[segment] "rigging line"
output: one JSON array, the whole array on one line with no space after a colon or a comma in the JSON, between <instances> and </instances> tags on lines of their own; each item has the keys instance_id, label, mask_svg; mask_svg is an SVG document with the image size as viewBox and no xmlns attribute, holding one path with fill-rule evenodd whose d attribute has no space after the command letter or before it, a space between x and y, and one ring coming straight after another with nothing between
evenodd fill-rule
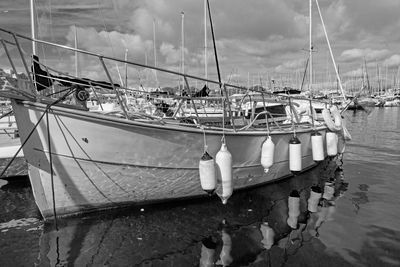
<instances>
[{"instance_id":1,"label":"rigging line","mask_svg":"<svg viewBox=\"0 0 400 267\"><path fill-rule=\"evenodd\" d=\"M265 114L265 119L267 130L267 136L270 136L270 132L268 122L268 114ZM265 103L265 98L263 93L261 92L262 99L263 103L263 108L266 113L267 109ZM259 77L260 79L261 90L263 90L262 87L263 89L262 85L262 81L261 77ZM256 105L257 107L257 104Z\"/></svg>"},{"instance_id":2,"label":"rigging line","mask_svg":"<svg viewBox=\"0 0 400 267\"><path fill-rule=\"evenodd\" d=\"M206 152L208 148L206 140L206 135L204 126L199 127L203 130L203 134L204 144L204 154Z\"/></svg>"},{"instance_id":3,"label":"rigging line","mask_svg":"<svg viewBox=\"0 0 400 267\"><path fill-rule=\"evenodd\" d=\"M55 42L54 32L53 28L53 24L52 7L52 0L49 0L49 11L50 27L50 33L52 42ZM63 60L63 58L59 50L57 48L56 52L57 50L58 57L61 62Z\"/></svg>"},{"instance_id":4,"label":"rigging line","mask_svg":"<svg viewBox=\"0 0 400 267\"><path fill-rule=\"evenodd\" d=\"M38 12L35 12L36 22L32 27L36 27L36 25L39 27L37 28L40 29L39 24L39 17ZM45 52L44 46L45 45L41 44L41 48L43 55L43 59L46 64L47 64L46 61L47 63ZM38 39L42 39L42 36L39 37L39 34L42 32L39 29L37 38ZM35 8L37 5L37 0L33 0ZM37 11L36 7L34 10Z\"/></svg>"},{"instance_id":5,"label":"rigging line","mask_svg":"<svg viewBox=\"0 0 400 267\"><path fill-rule=\"evenodd\" d=\"M46 95L46 97L50 97L57 94L67 91L71 89L70 87L63 89L54 93L49 93L51 94Z\"/></svg>"},{"instance_id":6,"label":"rigging line","mask_svg":"<svg viewBox=\"0 0 400 267\"><path fill-rule=\"evenodd\" d=\"M320 18L327 43L331 57L332 62L337 76L337 78L342 95L343 98L346 102L346 98L344 90L342 84L341 79L339 75L338 70L333 53L330 43L327 33L325 25L321 12L318 0L315 0Z\"/></svg>"},{"instance_id":7,"label":"rigging line","mask_svg":"<svg viewBox=\"0 0 400 267\"><path fill-rule=\"evenodd\" d=\"M130 193L126 190L119 184L115 181L98 165L96 161L93 160L90 156L79 143L67 126L59 116L55 116L58 125L58 120L59 120L71 137L75 142L76 144L85 155L88 159L90 163L91 161L109 180L123 191L128 194ZM59 124L59 127L61 131L63 131L62 130ZM75 157L73 154L73 158L75 158Z\"/></svg>"},{"instance_id":8,"label":"rigging line","mask_svg":"<svg viewBox=\"0 0 400 267\"><path fill-rule=\"evenodd\" d=\"M222 96L222 88L221 77L218 60L216 45L214 32L212 20L210 7L209 0L207 0L208 13L209 13L210 24L212 36L214 49L214 52L216 64L218 77L220 89L220 93Z\"/></svg>"},{"instance_id":9,"label":"rigging line","mask_svg":"<svg viewBox=\"0 0 400 267\"><path fill-rule=\"evenodd\" d=\"M291 99L289 97L289 99L290 115L292 124L294 137L296 137L296 130L294 118L294 107L293 107Z\"/></svg>"},{"instance_id":10,"label":"rigging line","mask_svg":"<svg viewBox=\"0 0 400 267\"><path fill-rule=\"evenodd\" d=\"M222 131L223 135L222 140L221 140L224 145L225 143L225 112L226 114L225 105L226 100L225 99L221 100L223 101L223 109L222 124Z\"/></svg>"},{"instance_id":11,"label":"rigging line","mask_svg":"<svg viewBox=\"0 0 400 267\"><path fill-rule=\"evenodd\" d=\"M115 202L105 195L92 179L91 179L82 166L78 161L74 154L70 145L68 142L67 138L58 121L56 116L54 116L62 135L70 152L72 156L71 158L73 159L80 169L84 175L89 181L93 186L99 193L101 195L110 202L115 204Z\"/></svg>"},{"instance_id":12,"label":"rigging line","mask_svg":"<svg viewBox=\"0 0 400 267\"><path fill-rule=\"evenodd\" d=\"M308 57L307 59L305 68L302 81L300 89L300 91L302 91L306 76L307 71L310 58Z\"/></svg>"},{"instance_id":13,"label":"rigging line","mask_svg":"<svg viewBox=\"0 0 400 267\"><path fill-rule=\"evenodd\" d=\"M10 111L6 113L1 115L0 118L1 119L5 117L10 115L11 116L13 112L13 110Z\"/></svg>"},{"instance_id":14,"label":"rigging line","mask_svg":"<svg viewBox=\"0 0 400 267\"><path fill-rule=\"evenodd\" d=\"M104 18L104 15L101 9L100 8L100 0L97 0L98 6L99 15L102 20L101 20L103 24L105 32L107 36L112 52L113 57L117 58L116 57L115 51L109 34ZM124 84L121 77L119 67L117 63L115 61L115 65L117 69L117 70L120 80L121 84Z\"/></svg>"}]
</instances>

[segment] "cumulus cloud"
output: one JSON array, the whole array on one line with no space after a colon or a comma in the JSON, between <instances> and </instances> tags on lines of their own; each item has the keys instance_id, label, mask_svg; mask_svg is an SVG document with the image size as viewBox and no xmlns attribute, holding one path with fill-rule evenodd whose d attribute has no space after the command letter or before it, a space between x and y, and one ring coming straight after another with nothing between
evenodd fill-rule
<instances>
[{"instance_id":1,"label":"cumulus cloud","mask_svg":"<svg viewBox=\"0 0 400 267\"><path fill-rule=\"evenodd\" d=\"M172 44L166 43L163 42L160 47L160 52L165 58L166 63L168 64L172 64L176 63L180 61L181 54L181 50L179 48L175 48Z\"/></svg>"},{"instance_id":2,"label":"cumulus cloud","mask_svg":"<svg viewBox=\"0 0 400 267\"><path fill-rule=\"evenodd\" d=\"M296 59L296 60L287 61L280 65L275 68L275 71L278 72L292 71L296 70L300 68L304 68L305 66L305 60L300 59Z\"/></svg>"},{"instance_id":3,"label":"cumulus cloud","mask_svg":"<svg viewBox=\"0 0 400 267\"><path fill-rule=\"evenodd\" d=\"M393 55L389 58L385 60L384 60L383 64L389 67L390 68L395 67L399 67L400 65L400 55L398 54L394 54L396 55Z\"/></svg>"},{"instance_id":4,"label":"cumulus cloud","mask_svg":"<svg viewBox=\"0 0 400 267\"><path fill-rule=\"evenodd\" d=\"M343 51L340 56L340 60L347 62L352 61L363 61L364 59L368 61L377 60L381 60L387 56L390 52L389 50L385 49L375 50L367 48L368 49L361 49L355 48L357 49L351 49Z\"/></svg>"},{"instance_id":5,"label":"cumulus cloud","mask_svg":"<svg viewBox=\"0 0 400 267\"><path fill-rule=\"evenodd\" d=\"M356 69L346 72L342 74L342 77L361 77L363 74L363 69L361 68L357 68L359 69Z\"/></svg>"},{"instance_id":6,"label":"cumulus cloud","mask_svg":"<svg viewBox=\"0 0 400 267\"><path fill-rule=\"evenodd\" d=\"M109 32L103 31L97 31L94 27L84 28L77 27L78 48L101 54L108 56L120 58L124 58L125 49L128 49L131 58L138 57L142 58L144 54L144 51L149 50L152 46L152 41L148 40L143 40L140 35L132 34L126 34L114 31ZM71 26L66 38L70 46L73 46L75 38L74 27Z\"/></svg>"},{"instance_id":7,"label":"cumulus cloud","mask_svg":"<svg viewBox=\"0 0 400 267\"><path fill-rule=\"evenodd\" d=\"M400 1L396 0L387 0L375 1L371 0L367 1L363 0L354 0L345 2L342 0L342 2L346 5L347 11L347 19L351 22L356 31L364 30L368 32L373 32L375 33L384 32L386 27L390 25L397 24L400 18L398 14L400 9Z\"/></svg>"},{"instance_id":8,"label":"cumulus cloud","mask_svg":"<svg viewBox=\"0 0 400 267\"><path fill-rule=\"evenodd\" d=\"M203 1L171 0L86 0L84 4L79 0L61 0L52 5L50 16L44 0L38 1L39 32L42 37L57 43L73 46L74 42L73 23L78 26L79 48L123 59L125 48L129 48L129 58L144 63L145 53L150 60L153 55L153 22L155 22L156 43L159 65L168 68L177 68L180 55L181 27L181 11L185 12L185 69L199 75L204 74L204 32ZM302 67L307 56L302 49L308 48L308 1L300 0L219 0L210 2L222 75L228 75L234 68L238 75L263 71L290 71L296 69L296 63ZM400 51L400 17L397 13L400 9L400 0L350 0L319 0L321 10L335 55L339 55L336 63L341 66L342 73L358 68L365 58L368 62L395 66L399 55L392 55ZM29 12L28 5L22 1L2 0L0 4L0 10L10 10L0 16L0 22L11 29L29 36ZM317 10L314 3L313 8L313 42L316 49L314 60L315 70L326 65L325 49L326 44ZM208 44L209 50L208 58L210 75L215 74L215 62L213 53L209 21L207 21ZM46 58L59 57L51 50L46 50ZM95 75L96 70L90 70L91 75Z\"/></svg>"}]
</instances>

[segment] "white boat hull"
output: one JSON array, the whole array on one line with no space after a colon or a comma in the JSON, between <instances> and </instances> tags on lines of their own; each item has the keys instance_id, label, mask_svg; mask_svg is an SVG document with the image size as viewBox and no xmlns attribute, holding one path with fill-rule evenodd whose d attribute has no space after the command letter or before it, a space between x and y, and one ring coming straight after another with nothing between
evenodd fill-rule
<instances>
[{"instance_id":1,"label":"white boat hull","mask_svg":"<svg viewBox=\"0 0 400 267\"><path fill-rule=\"evenodd\" d=\"M57 216L69 215L128 205L158 202L193 197L206 196L200 185L198 166L204 147L202 129L144 123L109 117L97 114L54 107L48 116L49 128L45 116L24 147L24 153L29 165L29 174L36 202L44 218L49 219L54 218L54 210ZM293 135L289 130L286 134L281 132L271 134L275 147L275 163L266 174L260 163L261 146L266 137L266 132L226 133L226 143L233 157L234 190L241 189L288 177L292 175L289 169L289 141ZM22 141L26 138L45 110L45 105L27 102L14 101L13 105ZM314 166L311 149L311 128L306 130L297 129L297 136L302 144L302 165L304 171ZM205 131L209 154L214 158L221 145L221 132ZM321 127L320 131L325 141L325 129ZM53 176L50 171L50 157L53 165ZM50 150L48 139L48 127L50 131Z\"/></svg>"}]
</instances>

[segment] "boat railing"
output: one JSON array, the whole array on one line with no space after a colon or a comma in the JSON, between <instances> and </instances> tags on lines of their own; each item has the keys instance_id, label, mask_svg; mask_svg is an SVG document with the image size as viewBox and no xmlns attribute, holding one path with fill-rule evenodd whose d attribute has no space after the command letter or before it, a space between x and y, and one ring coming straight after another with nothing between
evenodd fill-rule
<instances>
[{"instance_id":1,"label":"boat railing","mask_svg":"<svg viewBox=\"0 0 400 267\"><path fill-rule=\"evenodd\" d=\"M63 84L68 83L86 88L90 88L97 98L95 88L99 87L101 88L105 87L114 91L115 95L125 117L129 119L128 106L123 96L128 91L138 93L143 93L142 90L137 90L133 88L129 88L126 84L119 84L115 83L117 75L113 74L110 66L110 62L114 64L124 64L131 67L147 69L168 75L183 78L185 87L190 93L191 87L188 79L213 84L218 87L221 95L216 97L173 96L173 98L178 99L178 106L172 117L175 119L185 103L189 103L193 107L196 118L200 126L203 118L200 117L195 101L219 101L222 108L223 118L226 119L234 130L236 130L235 119L233 115L237 108L233 106L231 96L235 92L239 91L246 92L240 101L239 110L247 97L251 100L253 98L261 98L264 106L264 111L266 111L265 104L268 99L276 99L276 95L270 92L251 89L241 86L212 80L163 68L103 55L42 40L34 39L0 28L2 34L0 39L6 55L15 74L19 73L17 70L18 65L13 60L8 46L16 47L27 77L27 93L41 97L52 97L59 96L60 91L56 91L54 87L54 81ZM43 64L34 57L31 58L29 54L25 52L24 48L26 43L35 42L51 49L59 49L72 52L83 55L95 60L104 72L107 82L102 82L74 76L67 73L58 71L47 64ZM276 120L272 113L265 112L257 115L253 112L250 122L243 128L248 128L254 125L256 119L263 115L269 115L273 124L278 124L278 120ZM47 86L37 80L40 78L51 80L50 94L45 95L37 90L38 86ZM295 99L299 99L303 100L308 98L288 95L286 96L280 96L281 102L289 102ZM45 70L41 73L38 73L28 67L28 57L32 64L35 63ZM312 100L316 102L327 102L322 100ZM3 39L3 35L9 36ZM53 76L50 71L54 73Z\"/></svg>"}]
</instances>

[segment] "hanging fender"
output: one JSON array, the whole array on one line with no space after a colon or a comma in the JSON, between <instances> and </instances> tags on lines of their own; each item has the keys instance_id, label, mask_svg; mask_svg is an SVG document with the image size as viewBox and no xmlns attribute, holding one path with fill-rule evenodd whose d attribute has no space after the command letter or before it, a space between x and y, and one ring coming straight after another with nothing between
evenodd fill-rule
<instances>
[{"instance_id":1,"label":"hanging fender","mask_svg":"<svg viewBox=\"0 0 400 267\"><path fill-rule=\"evenodd\" d=\"M324 121L329 129L330 130L334 132L341 131L342 129L342 120L341 115L339 111L336 106L332 106L329 111L327 108L323 109L322 114ZM333 116L333 121L332 119Z\"/></svg>"}]
</instances>

